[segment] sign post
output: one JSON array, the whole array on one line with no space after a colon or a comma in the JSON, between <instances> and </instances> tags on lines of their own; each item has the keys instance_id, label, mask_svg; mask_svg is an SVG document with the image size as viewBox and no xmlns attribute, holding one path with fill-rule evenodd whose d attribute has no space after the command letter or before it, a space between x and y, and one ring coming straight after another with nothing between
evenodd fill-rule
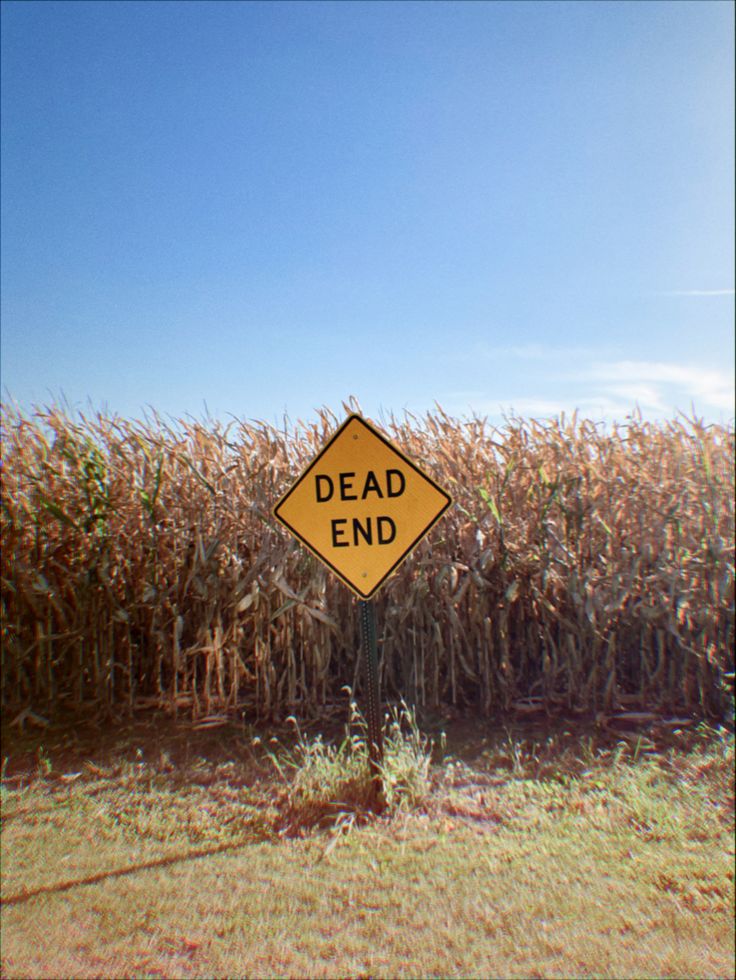
<instances>
[{"instance_id":1,"label":"sign post","mask_svg":"<svg viewBox=\"0 0 736 980\"><path fill-rule=\"evenodd\" d=\"M383 760L379 668L377 650L376 623L375 610L372 600L359 600L362 646L366 658L367 688L367 709L369 749L369 765L373 779L380 791L380 768Z\"/></svg>"},{"instance_id":2,"label":"sign post","mask_svg":"<svg viewBox=\"0 0 736 980\"><path fill-rule=\"evenodd\" d=\"M351 414L273 508L274 517L321 561L359 598L361 634L367 669L370 774L379 786L382 755L381 716L376 621L372 597L452 504L451 497L379 431L359 415Z\"/></svg>"}]
</instances>

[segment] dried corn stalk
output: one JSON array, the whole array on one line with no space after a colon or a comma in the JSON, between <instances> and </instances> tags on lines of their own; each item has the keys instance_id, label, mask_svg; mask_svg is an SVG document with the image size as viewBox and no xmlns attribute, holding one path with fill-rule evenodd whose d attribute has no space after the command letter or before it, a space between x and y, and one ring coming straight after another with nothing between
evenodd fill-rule
<instances>
[{"instance_id":1,"label":"dried corn stalk","mask_svg":"<svg viewBox=\"0 0 736 980\"><path fill-rule=\"evenodd\" d=\"M456 505L378 595L381 669L388 692L424 704L453 703L491 714L523 699L587 711L612 708L622 699L720 717L728 708L734 665L734 431L692 420L656 425L634 419L610 429L573 417L543 424L512 418L499 430L478 419L455 420L439 410L422 418L385 423L389 436L455 497ZM313 423L278 429L263 423L135 422L104 416L72 418L55 408L26 415L4 405L2 509L2 704L21 707L96 702L109 708L152 698L204 718L240 705L255 715L314 712L359 678L355 605L347 590L273 524L269 509L340 423L337 416L324 410Z\"/></svg>"}]
</instances>

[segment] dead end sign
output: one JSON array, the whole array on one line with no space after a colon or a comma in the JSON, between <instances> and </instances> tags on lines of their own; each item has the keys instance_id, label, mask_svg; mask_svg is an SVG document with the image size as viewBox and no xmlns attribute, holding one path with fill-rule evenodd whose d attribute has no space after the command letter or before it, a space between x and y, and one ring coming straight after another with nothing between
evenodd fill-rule
<instances>
[{"instance_id":1,"label":"dead end sign","mask_svg":"<svg viewBox=\"0 0 736 980\"><path fill-rule=\"evenodd\" d=\"M451 497L368 422L358 415L352 413L335 433L295 483L273 508L273 516L339 577L360 599L369 600L451 505Z\"/></svg>"}]
</instances>

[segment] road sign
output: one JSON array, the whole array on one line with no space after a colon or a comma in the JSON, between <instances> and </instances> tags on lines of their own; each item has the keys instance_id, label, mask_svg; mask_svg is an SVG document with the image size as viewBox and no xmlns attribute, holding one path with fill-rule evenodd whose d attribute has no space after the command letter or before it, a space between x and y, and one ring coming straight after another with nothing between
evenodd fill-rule
<instances>
[{"instance_id":1,"label":"road sign","mask_svg":"<svg viewBox=\"0 0 736 980\"><path fill-rule=\"evenodd\" d=\"M292 487L273 508L274 516L363 600L373 595L452 504L451 497L375 428L358 415L352 414L336 432Z\"/></svg>"}]
</instances>

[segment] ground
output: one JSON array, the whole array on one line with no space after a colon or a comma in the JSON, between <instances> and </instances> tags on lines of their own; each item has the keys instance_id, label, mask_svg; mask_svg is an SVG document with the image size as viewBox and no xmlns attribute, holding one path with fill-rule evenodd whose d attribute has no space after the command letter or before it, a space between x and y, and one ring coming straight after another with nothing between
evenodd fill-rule
<instances>
[{"instance_id":1,"label":"ground","mask_svg":"<svg viewBox=\"0 0 736 980\"><path fill-rule=\"evenodd\" d=\"M329 738L340 734L340 707L296 740L293 724L268 729L220 720L205 728L149 710L129 720L34 726L31 719L3 731L2 836L2 973L3 977L418 976L733 976L734 968L733 736L692 724L619 732L539 718L532 727L438 717L421 720L436 744L426 778L412 798L399 796L379 816L345 796L316 806L320 786L297 778L295 745L312 745L319 729Z\"/></svg>"}]
</instances>

